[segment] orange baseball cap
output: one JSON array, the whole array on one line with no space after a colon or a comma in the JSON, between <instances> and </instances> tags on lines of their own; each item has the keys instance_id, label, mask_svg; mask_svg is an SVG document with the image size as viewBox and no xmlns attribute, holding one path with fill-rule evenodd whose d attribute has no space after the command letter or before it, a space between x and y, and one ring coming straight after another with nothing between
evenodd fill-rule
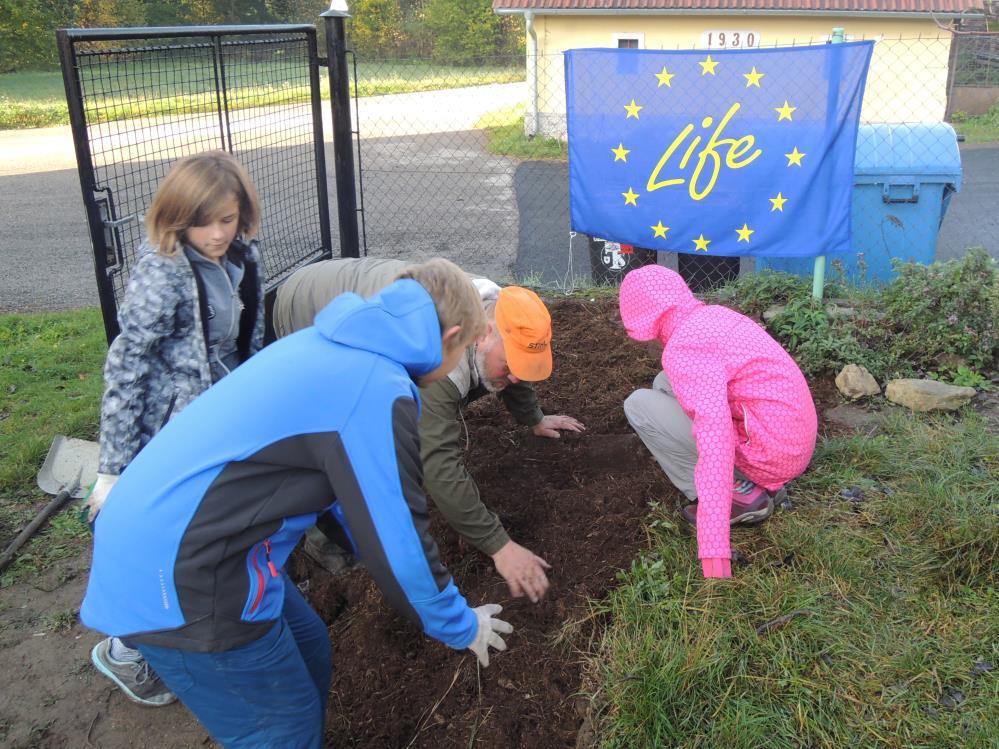
<instances>
[{"instance_id":1,"label":"orange baseball cap","mask_svg":"<svg viewBox=\"0 0 999 749\"><path fill-rule=\"evenodd\" d=\"M495 322L504 344L507 363L511 373L519 379L530 382L547 379L552 371L551 336L551 318L546 306L534 292L522 287L511 286L502 289L499 293L495 307Z\"/></svg>"}]
</instances>

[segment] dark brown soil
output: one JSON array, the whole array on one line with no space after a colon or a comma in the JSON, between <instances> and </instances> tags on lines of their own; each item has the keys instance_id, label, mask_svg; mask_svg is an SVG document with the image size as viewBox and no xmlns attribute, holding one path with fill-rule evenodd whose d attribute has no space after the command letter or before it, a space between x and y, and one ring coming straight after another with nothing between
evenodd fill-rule
<instances>
[{"instance_id":1,"label":"dark brown soil","mask_svg":"<svg viewBox=\"0 0 999 749\"><path fill-rule=\"evenodd\" d=\"M629 565L641 542L641 522L650 501L674 492L626 421L621 404L634 388L649 385L659 368L642 347L627 339L618 321L615 300L565 300L552 305L555 366L553 376L537 388L544 412L573 415L588 427L585 435L567 434L557 440L539 438L515 424L498 399L487 396L465 411L470 440L465 459L487 506L498 513L511 537L552 564L550 594L538 605L512 597L489 559L465 543L437 515L432 526L444 560L470 605L501 602L504 618L516 628L507 639L508 651L494 655L490 667L480 671L471 653L454 651L430 639L390 609L362 569L333 578L296 559L298 575L310 575L307 594L316 608L330 623L336 669L328 714L328 745L340 747L573 747L585 713L586 699L581 699L582 653L594 623L589 617L588 599L602 597L614 583L616 571Z\"/></svg>"},{"instance_id":2,"label":"dark brown soil","mask_svg":"<svg viewBox=\"0 0 999 749\"><path fill-rule=\"evenodd\" d=\"M658 370L658 360L623 335L613 298L594 302L564 300L553 303L556 366L553 377L538 388L546 412L571 414L587 424L588 433L555 440L538 439L516 426L494 398L480 399L466 414L471 442L466 459L488 505L498 512L513 537L552 563L550 596L539 605L511 599L489 560L463 543L439 519L433 527L444 558L471 605L499 601L514 628L507 652L494 655L490 668L480 671L470 653L453 651L427 638L389 609L362 569L334 578L294 556L293 572L331 627L336 672L328 712L328 745L339 747L403 748L410 747L574 747L588 708L585 659L593 653L598 622L586 604L614 587L616 570L628 567L644 542L640 524L652 498L678 507L679 498L625 422L621 403L633 388L648 385ZM13 747L87 746L120 749L143 747L170 749L215 745L181 704L153 711L130 703L89 665L88 651L101 637L77 622L75 608L82 597L89 558L89 553L56 564L44 574L0 592L0 669L17 675L17 686L0 691L0 744ZM812 383L819 414L842 402L828 376Z\"/></svg>"},{"instance_id":3,"label":"dark brown soil","mask_svg":"<svg viewBox=\"0 0 999 749\"><path fill-rule=\"evenodd\" d=\"M552 377L537 387L544 412L572 415L588 426L584 435L566 434L560 440L539 439L515 424L496 398L481 398L465 412L470 440L465 459L487 505L498 513L511 537L550 562L552 586L546 599L537 605L512 597L489 559L461 540L438 516L432 526L444 560L471 606L498 601L515 630L507 639L509 651L494 655L490 668L479 671L471 653L453 651L423 635L389 608L362 568L333 578L296 557L294 573L308 580L307 596L331 626L336 671L328 711L327 745L339 747L500 747L537 748L574 747L587 708L582 671L594 626L587 600L603 597L614 584L617 571L630 565L642 543L641 522L650 500L678 502L679 497L625 421L622 404L632 389L648 386L660 367L643 346L627 339L618 321L616 300L562 300L552 304L555 366Z\"/></svg>"}]
</instances>

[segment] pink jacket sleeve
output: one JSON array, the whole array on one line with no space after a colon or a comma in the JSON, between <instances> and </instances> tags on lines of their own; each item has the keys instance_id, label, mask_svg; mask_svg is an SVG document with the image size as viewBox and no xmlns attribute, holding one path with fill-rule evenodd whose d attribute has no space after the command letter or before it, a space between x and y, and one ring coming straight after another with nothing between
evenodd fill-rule
<instances>
[{"instance_id":1,"label":"pink jacket sleeve","mask_svg":"<svg viewBox=\"0 0 999 749\"><path fill-rule=\"evenodd\" d=\"M693 430L698 456L694 477L698 497L697 526L698 553L705 577L731 577L730 520L736 437L727 396L727 379L723 367L710 365L705 358L699 358L697 367L674 350L667 374L680 404L693 422Z\"/></svg>"}]
</instances>

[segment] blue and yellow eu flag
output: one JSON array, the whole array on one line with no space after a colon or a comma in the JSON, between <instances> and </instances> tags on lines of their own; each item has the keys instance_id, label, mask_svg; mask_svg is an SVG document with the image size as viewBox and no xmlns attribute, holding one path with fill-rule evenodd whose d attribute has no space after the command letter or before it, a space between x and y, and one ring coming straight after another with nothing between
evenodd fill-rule
<instances>
[{"instance_id":1,"label":"blue and yellow eu flag","mask_svg":"<svg viewBox=\"0 0 999 749\"><path fill-rule=\"evenodd\" d=\"M578 232L651 249L725 256L746 255L796 257L850 251L850 212L857 127L873 41L814 46L749 50L667 51L624 49L578 49L565 52L571 225Z\"/></svg>"}]
</instances>

